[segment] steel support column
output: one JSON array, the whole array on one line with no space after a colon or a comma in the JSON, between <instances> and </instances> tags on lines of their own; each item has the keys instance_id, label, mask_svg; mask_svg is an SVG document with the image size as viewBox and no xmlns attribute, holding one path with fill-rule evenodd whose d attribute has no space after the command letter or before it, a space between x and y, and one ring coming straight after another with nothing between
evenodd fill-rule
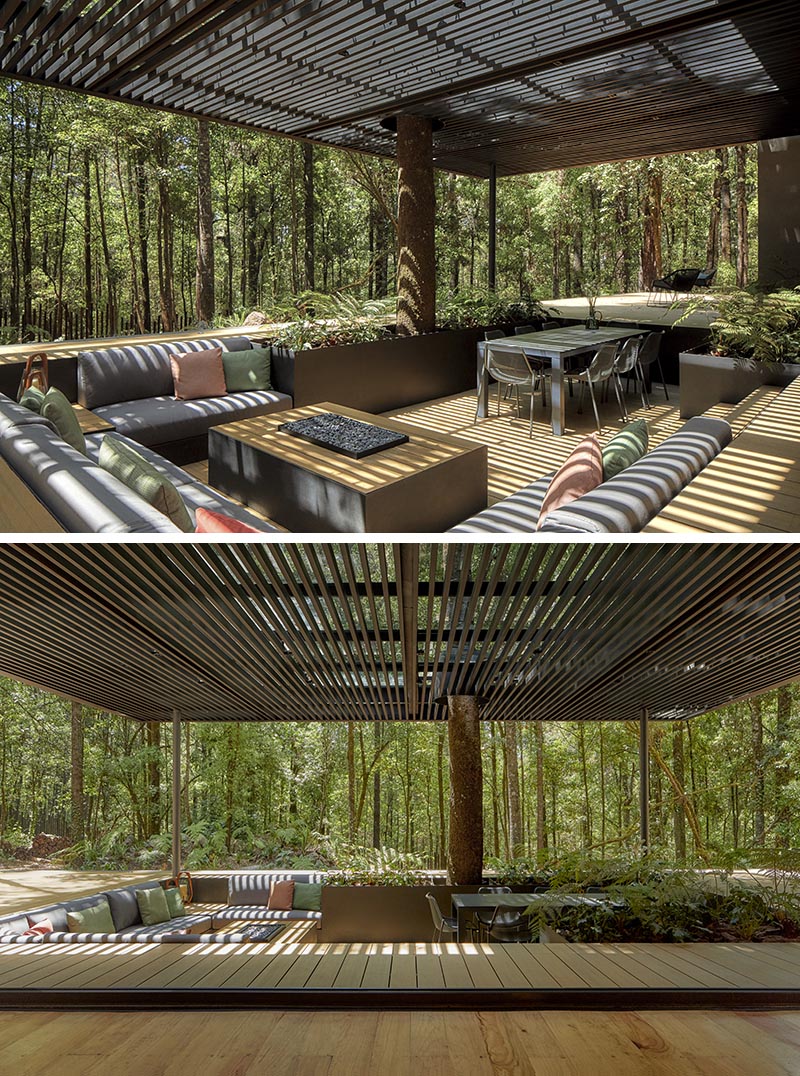
<instances>
[{"instance_id":1,"label":"steel support column","mask_svg":"<svg viewBox=\"0 0 800 1076\"><path fill-rule=\"evenodd\" d=\"M180 711L175 708L172 712L172 870L173 876L177 876L181 869L181 839L180 835L181 819L180 793L181 789L181 726Z\"/></svg>"},{"instance_id":2,"label":"steel support column","mask_svg":"<svg viewBox=\"0 0 800 1076\"><path fill-rule=\"evenodd\" d=\"M488 286L490 290L494 290L496 286L496 205L497 183L496 165L492 163L489 167L489 192L488 215Z\"/></svg>"},{"instance_id":3,"label":"steel support column","mask_svg":"<svg viewBox=\"0 0 800 1076\"><path fill-rule=\"evenodd\" d=\"M650 845L650 788L649 765L649 711L648 707L643 707L640 714L639 725L639 798L640 820L640 841L643 852L648 852Z\"/></svg>"}]
</instances>

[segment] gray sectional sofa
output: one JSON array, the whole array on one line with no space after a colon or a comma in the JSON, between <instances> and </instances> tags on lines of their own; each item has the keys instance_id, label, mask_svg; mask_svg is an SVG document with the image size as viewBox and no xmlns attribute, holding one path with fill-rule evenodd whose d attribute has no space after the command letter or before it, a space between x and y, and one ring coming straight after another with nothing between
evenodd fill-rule
<instances>
[{"instance_id":1,"label":"gray sectional sofa","mask_svg":"<svg viewBox=\"0 0 800 1076\"><path fill-rule=\"evenodd\" d=\"M245 872L218 879L196 878L195 900L203 902L202 910L147 927L142 923L135 890L156 888L164 883L157 881L143 882L98 894L0 917L0 944L54 944L92 942L236 942L248 939L236 931L218 935L214 929L232 922L259 923L303 922L320 927L321 911L298 909L284 911L272 910L267 907L271 882L279 879L324 884L324 874L305 871L273 871L269 872ZM115 928L113 933L78 933L68 931L67 913L91 906L102 900L107 901ZM53 931L45 935L21 935L26 928L47 919L53 924ZM210 896L227 898L227 904L209 900ZM221 882L225 889L221 891L215 881Z\"/></svg>"},{"instance_id":2,"label":"gray sectional sofa","mask_svg":"<svg viewBox=\"0 0 800 1076\"><path fill-rule=\"evenodd\" d=\"M682 428L640 459L590 492L549 514L543 524L540 534L630 533L639 531L657 515L731 441L732 431L729 423L720 419L699 417L688 420ZM536 532L541 507L554 471L451 529L450 533L482 534L483 533Z\"/></svg>"},{"instance_id":3,"label":"gray sectional sofa","mask_svg":"<svg viewBox=\"0 0 800 1076\"><path fill-rule=\"evenodd\" d=\"M78 354L78 395L81 403L114 425L115 435L135 449L177 487L192 517L199 506L216 511L263 532L276 530L255 515L200 482L173 461L206 457L208 428L225 422L291 408L292 397L280 391L250 391L197 400L174 400L169 355L223 344L213 340L137 345ZM90 434L86 439L87 456L66 444L49 421L0 394L0 456L64 530L71 533L180 533L174 524L116 478L102 470L97 462L104 433ZM224 341L226 350L249 350L250 340L237 336Z\"/></svg>"},{"instance_id":4,"label":"gray sectional sofa","mask_svg":"<svg viewBox=\"0 0 800 1076\"><path fill-rule=\"evenodd\" d=\"M79 353L77 359L78 402L113 425L117 432L177 462L193 462L207 457L207 432L212 426L292 408L292 396L277 390L256 390L194 400L175 400L170 356L216 346L228 351L250 350L252 343L245 337L231 337L224 341L217 339L127 346Z\"/></svg>"}]
</instances>

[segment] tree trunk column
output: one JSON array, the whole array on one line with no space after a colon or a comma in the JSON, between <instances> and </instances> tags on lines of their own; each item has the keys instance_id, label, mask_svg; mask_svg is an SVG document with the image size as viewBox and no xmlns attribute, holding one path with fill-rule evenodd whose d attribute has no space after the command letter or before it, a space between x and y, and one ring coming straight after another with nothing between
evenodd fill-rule
<instances>
[{"instance_id":1,"label":"tree trunk column","mask_svg":"<svg viewBox=\"0 0 800 1076\"><path fill-rule=\"evenodd\" d=\"M448 871L451 885L480 884L483 870L483 798L479 711L478 699L473 696L448 696L448 719L450 774L450 805Z\"/></svg>"},{"instance_id":2,"label":"tree trunk column","mask_svg":"<svg viewBox=\"0 0 800 1076\"><path fill-rule=\"evenodd\" d=\"M432 156L432 121L426 118L408 115L397 115L397 158L399 177L398 237L399 252L397 276L398 284L397 329L399 336L433 331L435 325L435 198Z\"/></svg>"},{"instance_id":3,"label":"tree trunk column","mask_svg":"<svg viewBox=\"0 0 800 1076\"><path fill-rule=\"evenodd\" d=\"M181 804L180 800L181 784L181 719L179 710L172 710L172 860L172 871L173 877L177 876L181 869Z\"/></svg>"}]
</instances>

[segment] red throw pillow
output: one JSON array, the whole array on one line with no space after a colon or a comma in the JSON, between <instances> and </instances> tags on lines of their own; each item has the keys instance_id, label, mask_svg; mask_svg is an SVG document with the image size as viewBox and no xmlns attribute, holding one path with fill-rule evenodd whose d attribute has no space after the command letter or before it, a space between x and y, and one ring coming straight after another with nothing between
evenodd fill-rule
<instances>
[{"instance_id":1,"label":"red throw pillow","mask_svg":"<svg viewBox=\"0 0 800 1076\"><path fill-rule=\"evenodd\" d=\"M222 351L220 347L215 347L173 355L170 359L174 384L175 398L187 400L226 395L227 391L222 360Z\"/></svg>"},{"instance_id":2,"label":"red throw pillow","mask_svg":"<svg viewBox=\"0 0 800 1076\"><path fill-rule=\"evenodd\" d=\"M199 507L196 511L196 524L195 533L261 533L256 529L223 514Z\"/></svg>"},{"instance_id":3,"label":"red throw pillow","mask_svg":"<svg viewBox=\"0 0 800 1076\"><path fill-rule=\"evenodd\" d=\"M293 880L285 880L281 881L276 881L272 883L268 900L268 909L275 910L288 911L292 909L295 884Z\"/></svg>"},{"instance_id":4,"label":"red throw pillow","mask_svg":"<svg viewBox=\"0 0 800 1076\"><path fill-rule=\"evenodd\" d=\"M51 920L45 919L35 924L31 923L25 931L21 932L21 936L43 936L53 932L53 926Z\"/></svg>"},{"instance_id":5,"label":"red throw pillow","mask_svg":"<svg viewBox=\"0 0 800 1076\"><path fill-rule=\"evenodd\" d=\"M583 439L573 450L551 480L542 504L536 529L541 529L546 516L561 506L568 504L600 485L603 479L602 453L597 434L594 433Z\"/></svg>"}]
</instances>

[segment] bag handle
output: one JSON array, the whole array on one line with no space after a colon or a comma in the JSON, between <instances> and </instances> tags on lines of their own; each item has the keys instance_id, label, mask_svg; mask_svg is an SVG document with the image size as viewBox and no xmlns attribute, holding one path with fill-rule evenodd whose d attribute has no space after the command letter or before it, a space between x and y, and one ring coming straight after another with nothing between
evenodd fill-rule
<instances>
[{"instance_id":1,"label":"bag handle","mask_svg":"<svg viewBox=\"0 0 800 1076\"><path fill-rule=\"evenodd\" d=\"M41 351L28 356L18 390L17 397L18 402L26 390L31 387L36 386L43 392L47 392L49 386L48 359L47 352Z\"/></svg>"}]
</instances>

